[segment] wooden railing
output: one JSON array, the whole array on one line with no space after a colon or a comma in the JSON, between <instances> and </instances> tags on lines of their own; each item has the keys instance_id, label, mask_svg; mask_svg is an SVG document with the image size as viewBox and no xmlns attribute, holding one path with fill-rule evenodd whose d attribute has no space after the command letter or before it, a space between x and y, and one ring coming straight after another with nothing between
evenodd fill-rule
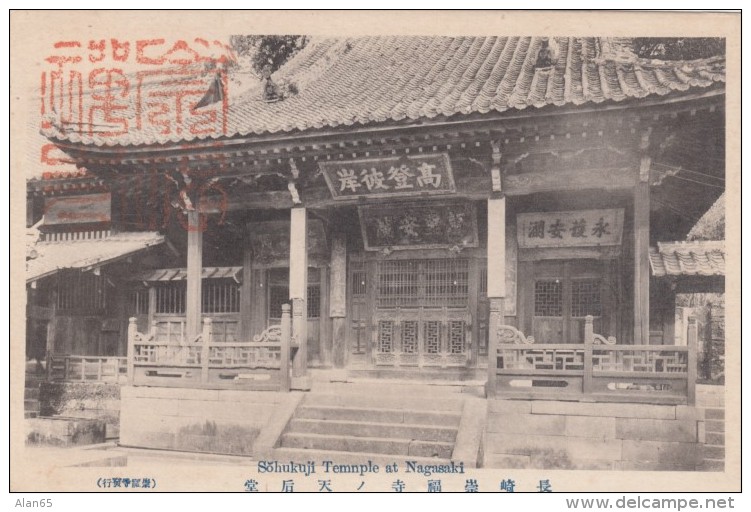
<instances>
[{"instance_id":1,"label":"wooden railing","mask_svg":"<svg viewBox=\"0 0 751 512\"><path fill-rule=\"evenodd\" d=\"M127 378L127 357L104 356L106 357L93 356L67 355L48 355L47 360L47 380L53 382L107 382L124 383Z\"/></svg>"},{"instance_id":2,"label":"wooden railing","mask_svg":"<svg viewBox=\"0 0 751 512\"><path fill-rule=\"evenodd\" d=\"M154 341L177 343L182 344L187 343L186 316L157 314L151 324L151 332L154 332ZM236 342L238 336L239 314L235 313L212 313L210 317L212 321L212 340L219 342Z\"/></svg>"},{"instance_id":3,"label":"wooden railing","mask_svg":"<svg viewBox=\"0 0 751 512\"><path fill-rule=\"evenodd\" d=\"M135 317L130 319L128 330L128 382L133 385L219 389L290 390L290 352L292 348L290 305L283 305L281 325L271 326L248 342L218 342L213 339L212 318L204 318L202 332L193 340L176 340L158 341L157 324L153 324L149 333L138 333Z\"/></svg>"},{"instance_id":4,"label":"wooden railing","mask_svg":"<svg viewBox=\"0 0 751 512\"><path fill-rule=\"evenodd\" d=\"M513 398L527 398L660 403L694 403L696 374L696 347L697 333L695 319L690 319L688 346L658 345L619 345L614 338L606 338L593 332L593 318L589 315L585 320L584 344L537 344L513 326L499 325L491 343L489 362L489 395Z\"/></svg>"}]
</instances>

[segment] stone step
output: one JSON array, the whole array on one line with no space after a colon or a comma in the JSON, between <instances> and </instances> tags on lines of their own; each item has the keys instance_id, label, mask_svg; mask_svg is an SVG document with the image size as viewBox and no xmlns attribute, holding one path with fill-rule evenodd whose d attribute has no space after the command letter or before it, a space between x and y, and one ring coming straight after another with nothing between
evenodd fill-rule
<instances>
[{"instance_id":1,"label":"stone step","mask_svg":"<svg viewBox=\"0 0 751 512\"><path fill-rule=\"evenodd\" d=\"M331 461L335 464L365 464L369 461L380 466L378 475L385 471L384 465L397 463L401 474L406 471L407 461L424 466L430 466L438 464L446 464L450 462L449 458L444 459L432 457L409 456L405 457L379 453L359 453L340 451L322 450L283 448L274 449L273 458L282 463L287 461L302 462L312 461L317 463L317 471L321 471L320 467L322 461Z\"/></svg>"},{"instance_id":2,"label":"stone step","mask_svg":"<svg viewBox=\"0 0 751 512\"><path fill-rule=\"evenodd\" d=\"M40 403L38 400L32 399L25 399L24 402L24 410L27 411L39 412L40 410Z\"/></svg>"},{"instance_id":3,"label":"stone step","mask_svg":"<svg viewBox=\"0 0 751 512\"><path fill-rule=\"evenodd\" d=\"M397 423L451 427L458 426L462 415L457 412L437 412L425 411L419 412L400 409L383 409L335 406L304 405L298 408L295 414L295 418L342 421L358 421L374 423Z\"/></svg>"},{"instance_id":4,"label":"stone step","mask_svg":"<svg viewBox=\"0 0 751 512\"><path fill-rule=\"evenodd\" d=\"M24 419L37 418L39 415L39 413L35 411L24 411Z\"/></svg>"},{"instance_id":5,"label":"stone step","mask_svg":"<svg viewBox=\"0 0 751 512\"><path fill-rule=\"evenodd\" d=\"M418 385L427 381L431 381L431 383L448 385L460 383L465 383L472 386L477 381L481 381L485 380L488 370L479 368L439 368L431 369L424 367L416 372L417 368L385 368L369 368L351 369L347 372L350 379L389 379L389 381L398 380L412 381Z\"/></svg>"},{"instance_id":6,"label":"stone step","mask_svg":"<svg viewBox=\"0 0 751 512\"><path fill-rule=\"evenodd\" d=\"M439 396L432 397L407 395L403 393L393 393L385 389L369 394L312 393L305 397L303 404L307 406L332 406L362 408L397 409L404 409L414 411L438 411L461 412L465 398L458 396Z\"/></svg>"},{"instance_id":7,"label":"stone step","mask_svg":"<svg viewBox=\"0 0 751 512\"><path fill-rule=\"evenodd\" d=\"M433 397L438 396L475 395L477 389L484 389L485 381L451 381L445 382L435 381L425 382L396 379L382 379L358 378L340 382L316 381L314 388L316 392L342 394L361 394L386 393L399 396L422 396Z\"/></svg>"},{"instance_id":8,"label":"stone step","mask_svg":"<svg viewBox=\"0 0 751 512\"><path fill-rule=\"evenodd\" d=\"M448 443L452 443L456 440L457 427L439 427L427 425L413 425L394 423L371 423L359 421L339 421L293 418L290 423L289 433L341 435L354 437L377 438L400 439L430 441L436 441Z\"/></svg>"},{"instance_id":9,"label":"stone step","mask_svg":"<svg viewBox=\"0 0 751 512\"><path fill-rule=\"evenodd\" d=\"M453 443L404 439L394 439L374 437L357 437L351 436L295 433L284 433L281 439L281 447L318 450L366 453L377 453L406 456L450 458L453 450Z\"/></svg>"}]
</instances>

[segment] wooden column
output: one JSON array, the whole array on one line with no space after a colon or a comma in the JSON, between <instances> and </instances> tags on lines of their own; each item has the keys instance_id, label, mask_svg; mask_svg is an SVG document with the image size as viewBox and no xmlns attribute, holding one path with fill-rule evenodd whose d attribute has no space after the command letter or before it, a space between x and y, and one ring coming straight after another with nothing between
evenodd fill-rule
<instances>
[{"instance_id":1,"label":"wooden column","mask_svg":"<svg viewBox=\"0 0 751 512\"><path fill-rule=\"evenodd\" d=\"M253 331L252 327L253 321L252 305L253 301L253 288L254 282L252 272L252 247L250 241L250 226L246 226L243 249L243 273L240 297L240 319L241 341L249 341L252 339Z\"/></svg>"},{"instance_id":2,"label":"wooden column","mask_svg":"<svg viewBox=\"0 0 751 512\"><path fill-rule=\"evenodd\" d=\"M319 267L320 277L320 301L318 314L319 318L319 332L318 341L320 362L323 367L331 367L333 363L333 343L331 331L332 318L327 314L330 309L330 270L328 266Z\"/></svg>"},{"instance_id":3,"label":"wooden column","mask_svg":"<svg viewBox=\"0 0 751 512\"><path fill-rule=\"evenodd\" d=\"M58 294L58 290L53 290L50 294L51 308L51 312L47 327L46 350L46 355L51 355L55 353L56 345L56 332L57 316Z\"/></svg>"},{"instance_id":4,"label":"wooden column","mask_svg":"<svg viewBox=\"0 0 751 512\"><path fill-rule=\"evenodd\" d=\"M280 366L280 390L283 392L290 392L290 371L289 364L283 364L284 362L288 362L290 357L290 347L291 327L290 304L283 304L282 307L281 332L281 342L280 359L282 363Z\"/></svg>"},{"instance_id":5,"label":"wooden column","mask_svg":"<svg viewBox=\"0 0 751 512\"><path fill-rule=\"evenodd\" d=\"M127 330L127 378L128 384L132 385L134 381L134 373L135 339L138 332L137 329L137 321L136 317L130 317Z\"/></svg>"},{"instance_id":6,"label":"wooden column","mask_svg":"<svg viewBox=\"0 0 751 512\"><path fill-rule=\"evenodd\" d=\"M202 230L200 214L196 211L190 211L186 214L188 218L187 241L187 257L186 324L187 342L191 343L202 330L201 318L201 288L202 266Z\"/></svg>"},{"instance_id":7,"label":"wooden column","mask_svg":"<svg viewBox=\"0 0 751 512\"><path fill-rule=\"evenodd\" d=\"M641 160L640 179L634 190L634 344L649 344L649 333L650 327L649 316L650 312L649 299L649 289L650 269L649 260L650 224L650 203L649 170L652 160L647 156L643 156Z\"/></svg>"},{"instance_id":8,"label":"wooden column","mask_svg":"<svg viewBox=\"0 0 751 512\"><path fill-rule=\"evenodd\" d=\"M305 375L307 368L307 281L308 267L307 242L307 210L303 207L291 208L290 246L289 285L290 299L292 303L292 335L295 339L299 347L293 364L293 375L297 377Z\"/></svg>"},{"instance_id":9,"label":"wooden column","mask_svg":"<svg viewBox=\"0 0 751 512\"><path fill-rule=\"evenodd\" d=\"M347 257L346 250L346 236L340 233L333 235L330 265L330 294L329 315L332 320L332 338L334 367L341 368L346 364L347 349L346 336L346 294L347 276L346 261Z\"/></svg>"},{"instance_id":10,"label":"wooden column","mask_svg":"<svg viewBox=\"0 0 751 512\"><path fill-rule=\"evenodd\" d=\"M201 381L204 385L209 382L209 367L210 349L212 325L212 318L206 318L203 322L202 326L201 365Z\"/></svg>"},{"instance_id":11,"label":"wooden column","mask_svg":"<svg viewBox=\"0 0 751 512\"><path fill-rule=\"evenodd\" d=\"M487 264L487 294L489 301L490 316L489 321L488 366L488 383L487 390L488 396L494 396L496 392L497 368L497 333L499 326L504 323L504 300L506 293L506 266L505 245L506 199L501 193L495 197L488 199L487 211L488 215Z\"/></svg>"},{"instance_id":12,"label":"wooden column","mask_svg":"<svg viewBox=\"0 0 751 512\"><path fill-rule=\"evenodd\" d=\"M585 394L591 393L593 388L593 383L592 379L593 375L593 362L592 358L593 354L594 336L593 316L588 314L585 318L584 343L584 366L582 390Z\"/></svg>"},{"instance_id":13,"label":"wooden column","mask_svg":"<svg viewBox=\"0 0 751 512\"><path fill-rule=\"evenodd\" d=\"M150 283L148 290L148 313L147 324L144 329L144 331L148 331L153 324L155 320L156 309L157 303L157 293L156 286L154 286L154 283Z\"/></svg>"}]
</instances>

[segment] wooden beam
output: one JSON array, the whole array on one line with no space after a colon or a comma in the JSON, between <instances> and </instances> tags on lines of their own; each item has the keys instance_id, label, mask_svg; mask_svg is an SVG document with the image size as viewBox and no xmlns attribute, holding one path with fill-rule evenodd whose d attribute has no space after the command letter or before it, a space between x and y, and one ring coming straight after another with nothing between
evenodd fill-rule
<instances>
[{"instance_id":1,"label":"wooden beam","mask_svg":"<svg viewBox=\"0 0 751 512\"><path fill-rule=\"evenodd\" d=\"M556 171L557 172L539 171L503 176L503 189L505 194L511 196L526 195L536 193L575 190L598 189L612 190L632 188L637 183L638 169L632 168L617 168L613 169L595 169Z\"/></svg>"},{"instance_id":2,"label":"wooden beam","mask_svg":"<svg viewBox=\"0 0 751 512\"><path fill-rule=\"evenodd\" d=\"M599 169L547 172L533 172L503 177L503 191L506 196L518 196L536 193L601 189L606 190L632 189L638 181L638 170L633 168L619 168L617 169ZM289 191L272 191L257 193L245 194L241 197L231 197L225 206L212 202L201 203L201 211L206 214L220 214L223 207L228 211L238 211L250 209L288 209L294 206ZM487 199L491 196L492 188L491 176L485 177L474 177L456 178L457 192L444 197L477 200ZM300 194L305 205L310 208L323 208L363 204L362 200L356 197L335 201L327 187L315 187L301 190ZM418 193L414 197L422 197Z\"/></svg>"}]
</instances>

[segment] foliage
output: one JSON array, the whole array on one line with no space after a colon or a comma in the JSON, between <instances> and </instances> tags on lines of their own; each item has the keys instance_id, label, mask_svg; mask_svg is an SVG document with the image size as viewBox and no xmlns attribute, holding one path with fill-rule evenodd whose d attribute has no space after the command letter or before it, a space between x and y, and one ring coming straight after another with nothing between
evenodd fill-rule
<instances>
[{"instance_id":1,"label":"foliage","mask_svg":"<svg viewBox=\"0 0 751 512\"><path fill-rule=\"evenodd\" d=\"M252 69L263 78L267 78L283 65L295 54L307 45L308 37L296 35L285 35L281 36L267 35L262 36L254 35L236 35L230 37L230 43L233 49L239 57L249 59Z\"/></svg>"},{"instance_id":2,"label":"foliage","mask_svg":"<svg viewBox=\"0 0 751 512\"><path fill-rule=\"evenodd\" d=\"M120 401L120 388L119 384L94 382L88 383L66 382L42 382L40 386L40 401L41 415L45 416L62 415L70 416L77 411L88 409L101 411L102 415L106 414L106 403Z\"/></svg>"},{"instance_id":3,"label":"foliage","mask_svg":"<svg viewBox=\"0 0 751 512\"><path fill-rule=\"evenodd\" d=\"M632 43L634 52L638 57L666 60L690 60L725 55L725 38L663 38L645 37L643 38L634 38Z\"/></svg>"}]
</instances>

